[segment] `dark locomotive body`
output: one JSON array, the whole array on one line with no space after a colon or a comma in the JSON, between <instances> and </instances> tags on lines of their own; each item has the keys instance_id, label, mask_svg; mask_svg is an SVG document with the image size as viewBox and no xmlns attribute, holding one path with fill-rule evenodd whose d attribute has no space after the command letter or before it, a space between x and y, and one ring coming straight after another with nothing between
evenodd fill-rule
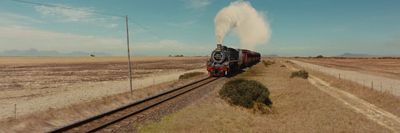
<instances>
[{"instance_id":1,"label":"dark locomotive body","mask_svg":"<svg viewBox=\"0 0 400 133\"><path fill-rule=\"evenodd\" d=\"M216 49L213 51L209 60L207 63L207 71L209 72L210 76L228 76L239 71L240 70L244 68L249 67L253 65L258 63L260 60L260 54L256 52L244 49L235 49L218 44Z\"/></svg>"}]
</instances>

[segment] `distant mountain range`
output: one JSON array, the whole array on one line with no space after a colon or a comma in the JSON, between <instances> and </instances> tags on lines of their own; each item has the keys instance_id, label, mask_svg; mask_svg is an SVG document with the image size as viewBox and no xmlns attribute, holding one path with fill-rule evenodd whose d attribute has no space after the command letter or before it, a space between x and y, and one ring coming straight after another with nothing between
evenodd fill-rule
<instances>
[{"instance_id":1,"label":"distant mountain range","mask_svg":"<svg viewBox=\"0 0 400 133\"><path fill-rule=\"evenodd\" d=\"M362 54L348 53L344 53L344 54L337 56L340 57L377 57L374 55Z\"/></svg>"},{"instance_id":2,"label":"distant mountain range","mask_svg":"<svg viewBox=\"0 0 400 133\"><path fill-rule=\"evenodd\" d=\"M344 54L337 56L340 57L400 57L400 55L378 55L364 54L360 54L348 53L344 53Z\"/></svg>"},{"instance_id":3,"label":"distant mountain range","mask_svg":"<svg viewBox=\"0 0 400 133\"><path fill-rule=\"evenodd\" d=\"M263 55L263 57L280 57L276 54L269 54L267 55Z\"/></svg>"},{"instance_id":4,"label":"distant mountain range","mask_svg":"<svg viewBox=\"0 0 400 133\"><path fill-rule=\"evenodd\" d=\"M78 51L63 53L56 51L52 50L46 51L48 50L39 50L32 48L31 49L23 50L7 50L0 52L0 56L89 56L92 54L98 56L106 56L111 55L106 53L101 52L97 52L93 53L87 52Z\"/></svg>"}]
</instances>

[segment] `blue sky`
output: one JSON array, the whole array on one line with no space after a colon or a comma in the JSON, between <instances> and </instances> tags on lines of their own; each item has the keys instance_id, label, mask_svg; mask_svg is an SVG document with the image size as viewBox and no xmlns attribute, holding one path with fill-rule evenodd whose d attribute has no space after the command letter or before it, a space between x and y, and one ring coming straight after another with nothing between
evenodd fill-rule
<instances>
[{"instance_id":1,"label":"blue sky","mask_svg":"<svg viewBox=\"0 0 400 133\"><path fill-rule=\"evenodd\" d=\"M82 51L89 52L104 52L116 55L122 55L126 52L124 24L124 19L119 16L129 15L130 21L131 44L134 54L141 55L167 55L171 54L206 55L215 47L214 25L213 20L218 11L234 1L210 0L172 0L166 1L132 0L25 0L33 2L45 3L58 6L43 6L18 2L10 0L1 0L0 5L0 51L14 49L22 50L32 48L43 50L56 50L62 52ZM327 55L338 55L346 52L379 55L400 55L400 1L394 0L379 1L375 0L309 0L305 1L291 0L249 0L254 8L260 12L264 13L272 31L270 42L256 46L258 51L264 54L275 54L289 56L312 56L320 54ZM234 34L229 34L224 43L233 47L239 47L239 41Z\"/></svg>"}]
</instances>

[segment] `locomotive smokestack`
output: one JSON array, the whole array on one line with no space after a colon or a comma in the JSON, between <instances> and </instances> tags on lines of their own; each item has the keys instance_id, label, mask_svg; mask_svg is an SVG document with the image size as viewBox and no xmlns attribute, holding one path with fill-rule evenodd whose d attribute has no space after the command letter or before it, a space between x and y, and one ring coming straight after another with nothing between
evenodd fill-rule
<instances>
[{"instance_id":1,"label":"locomotive smokestack","mask_svg":"<svg viewBox=\"0 0 400 133\"><path fill-rule=\"evenodd\" d=\"M218 50L222 50L222 44L217 44L217 48Z\"/></svg>"}]
</instances>

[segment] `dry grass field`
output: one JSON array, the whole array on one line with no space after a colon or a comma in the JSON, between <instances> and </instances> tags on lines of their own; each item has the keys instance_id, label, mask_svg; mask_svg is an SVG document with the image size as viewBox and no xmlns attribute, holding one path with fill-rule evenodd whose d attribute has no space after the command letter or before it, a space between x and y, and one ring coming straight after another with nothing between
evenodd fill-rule
<instances>
[{"instance_id":1,"label":"dry grass field","mask_svg":"<svg viewBox=\"0 0 400 133\"><path fill-rule=\"evenodd\" d=\"M145 98L149 96L157 94L163 91L166 91L175 87L184 85L198 79L205 78L203 77L207 75L199 75L199 76L188 79L176 81L165 82L160 84L152 85L148 87L142 89L134 90L133 93L126 93L112 94L95 99L90 101L77 103L67 106L60 108L51 108L47 110L43 111L35 112L28 115L19 116L17 119L10 118L2 121L0 121L0 132L18 132L22 133L29 132L47 132L57 127L60 127L75 121L79 120L102 113L109 110L122 106L137 100Z\"/></svg>"},{"instance_id":2,"label":"dry grass field","mask_svg":"<svg viewBox=\"0 0 400 133\"><path fill-rule=\"evenodd\" d=\"M400 116L400 98L398 95L399 90L399 86L391 85L400 82L398 79L400 76L395 74L392 73L392 76L384 78L383 80L375 80L380 82L375 82L374 88L371 87L371 82L368 82L369 75L373 75L378 77L384 75L384 73L389 74L389 71L394 72L400 71L400 64L400 60L392 59L332 59L337 61L335 62L343 64L329 65L325 66L330 68L325 68L316 69L313 67L303 67L303 69L307 70L310 74L314 75L328 82L333 86L350 93L355 95L360 98L379 107L384 109L389 112L398 116ZM355 69L350 71L358 71L359 73L355 73L346 77L344 75L340 78L336 75L332 75L331 71L324 71L331 68L340 70L346 68L338 66L344 66L365 67L365 69ZM329 62L331 59L312 59L304 60L303 58L302 62L308 62L319 65L328 64L333 64ZM372 61L379 62L375 64L371 62L370 66L366 65L367 63L363 64L367 66L358 66L354 64L360 64L364 61ZM385 80L391 80L386 85L378 83L386 83ZM352 60L354 62L345 62L348 60ZM357 75L360 73L364 74L366 75ZM376 70L380 70L373 72L370 72Z\"/></svg>"},{"instance_id":3,"label":"dry grass field","mask_svg":"<svg viewBox=\"0 0 400 133\"><path fill-rule=\"evenodd\" d=\"M382 92L387 92L397 96L400 96L400 80L396 78L392 78L385 76L381 76L384 74L380 73L380 74L375 72L375 73L365 71L353 70L347 70L343 68L329 67L324 66L316 64L310 63L305 62L297 60L289 60L292 62L304 68L306 68L312 71L317 71L330 75L339 79L346 80L348 80L359 84L367 88L369 88ZM386 66L382 65L380 69L384 70Z\"/></svg>"},{"instance_id":4,"label":"dry grass field","mask_svg":"<svg viewBox=\"0 0 400 133\"><path fill-rule=\"evenodd\" d=\"M276 59L271 58L267 60L275 60L273 64L265 65L261 63L232 78L241 78L257 80L265 85L269 89L272 102L272 112L262 114L246 109L229 105L217 95L222 84L218 85L212 92L179 111L163 117L160 121L150 121L134 127L141 132L294 132L390 132L397 131L399 123L390 126L391 121L399 121L400 101L399 97L372 89L369 89L347 80L340 80L334 76L304 68L284 59ZM134 100L151 95L174 86L179 86L197 78L177 81L181 74L191 72L204 71L206 57L146 57L134 58L134 95L129 93L127 77L127 65L125 57L74 57L70 58L62 57L32 57L28 58L14 57L0 57L0 104L1 109L0 132L44 132L75 120L84 118L122 105ZM360 61L348 62L347 64L329 65L331 62L318 59L301 60L305 62L319 63L323 66L357 71L365 73L394 78L397 67L395 63L388 65L389 60L381 66L370 67L354 65L364 63ZM294 68L299 69L305 69L310 72L312 79L290 78ZM327 85L316 83L315 76L324 81ZM14 119L14 106L17 102L17 119ZM388 70L382 67L388 66Z\"/></svg>"},{"instance_id":5,"label":"dry grass field","mask_svg":"<svg viewBox=\"0 0 400 133\"><path fill-rule=\"evenodd\" d=\"M127 57L28 57L0 57L0 121L14 119L15 115L18 118L25 118L32 114L40 114L40 112L46 112L50 110L56 110L83 103L93 102L93 100L100 100L105 97L119 94L129 92ZM142 89L154 85L167 82L175 82L181 74L192 71L205 71L204 66L207 57L132 57L133 65L133 88L136 92L139 91L144 94L149 94L159 91Z\"/></svg>"},{"instance_id":6,"label":"dry grass field","mask_svg":"<svg viewBox=\"0 0 400 133\"><path fill-rule=\"evenodd\" d=\"M400 59L384 59L360 58L354 59L350 58L346 59L338 59L328 58L318 59L312 58L314 59L300 59L300 61L304 61L305 62L324 66L329 67L337 68L341 69L348 70L356 71L381 76L383 76L400 80Z\"/></svg>"},{"instance_id":7,"label":"dry grass field","mask_svg":"<svg viewBox=\"0 0 400 133\"><path fill-rule=\"evenodd\" d=\"M116 81L117 80L127 80L128 76L128 69L126 57L94 57L96 58L88 57L0 57L0 90L31 89L42 89L51 88L86 82ZM186 70L199 69L203 67L205 63L205 57L183 57L179 58L169 57L135 57L133 60L133 74L134 78L146 77L155 73L160 73L181 70Z\"/></svg>"},{"instance_id":8,"label":"dry grass field","mask_svg":"<svg viewBox=\"0 0 400 133\"><path fill-rule=\"evenodd\" d=\"M47 56L41 57L14 57L0 56L0 64L10 65L11 64L27 64L25 65L34 64L68 64L85 63L89 63L120 62L125 62L128 60L126 56L110 56L88 57L45 57ZM131 58L131 61L136 62L149 62L165 60L169 61L173 61L192 60L205 59L205 57L175 57L155 56L135 56Z\"/></svg>"},{"instance_id":9,"label":"dry grass field","mask_svg":"<svg viewBox=\"0 0 400 133\"><path fill-rule=\"evenodd\" d=\"M269 88L270 92L270 97L273 103L272 108L272 113L266 114L259 114L243 108L231 106L219 97L217 93L221 86L217 87L210 95L200 100L194 104L174 114L164 117L161 121L145 123L137 128L142 132L361 132L392 132L389 129L370 119L363 114L356 111L348 105L326 93L322 91L308 80L300 78L289 78L292 70L288 69L288 65L282 61L276 61L276 63L267 67L260 63L237 77L240 78L253 79L259 81Z\"/></svg>"},{"instance_id":10,"label":"dry grass field","mask_svg":"<svg viewBox=\"0 0 400 133\"><path fill-rule=\"evenodd\" d=\"M341 80L336 77L331 76L321 72L315 71L308 71L312 74L330 83L331 85L336 87L340 89L355 95L360 98L387 111L398 116L400 116L400 97L394 95L389 92L385 92L379 91L366 87L354 82L346 80Z\"/></svg>"}]
</instances>

